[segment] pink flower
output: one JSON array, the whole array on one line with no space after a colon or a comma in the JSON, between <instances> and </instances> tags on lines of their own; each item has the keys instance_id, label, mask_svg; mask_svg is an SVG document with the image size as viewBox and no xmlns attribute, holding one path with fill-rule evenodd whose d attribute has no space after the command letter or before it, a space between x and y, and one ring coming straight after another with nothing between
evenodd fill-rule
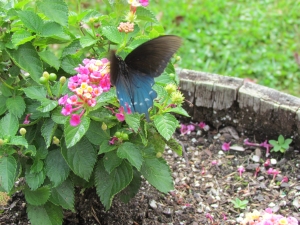
<instances>
[{"instance_id":1,"label":"pink flower","mask_svg":"<svg viewBox=\"0 0 300 225\"><path fill-rule=\"evenodd\" d=\"M271 147L273 146L267 143L269 142L266 140L264 142L259 145L260 146L267 148L266 149L266 156L268 157L269 156L270 148Z\"/></svg>"},{"instance_id":2,"label":"pink flower","mask_svg":"<svg viewBox=\"0 0 300 225\"><path fill-rule=\"evenodd\" d=\"M245 168L243 166L239 166L238 169L238 171L241 178L243 172L245 172Z\"/></svg>"},{"instance_id":3,"label":"pink flower","mask_svg":"<svg viewBox=\"0 0 300 225\"><path fill-rule=\"evenodd\" d=\"M61 113L65 116L66 116L70 115L73 111L72 105L70 104L66 104L62 109Z\"/></svg>"},{"instance_id":4,"label":"pink flower","mask_svg":"<svg viewBox=\"0 0 300 225\"><path fill-rule=\"evenodd\" d=\"M76 126L80 124L81 120L81 119L80 115L74 114L71 115L70 125L72 126Z\"/></svg>"},{"instance_id":5,"label":"pink flower","mask_svg":"<svg viewBox=\"0 0 300 225\"><path fill-rule=\"evenodd\" d=\"M222 150L227 151L229 151L231 142L227 143L225 141L222 145Z\"/></svg>"},{"instance_id":6,"label":"pink flower","mask_svg":"<svg viewBox=\"0 0 300 225\"><path fill-rule=\"evenodd\" d=\"M110 141L109 142L110 145L114 145L117 140L118 142L118 138L116 137L112 137Z\"/></svg>"},{"instance_id":7,"label":"pink flower","mask_svg":"<svg viewBox=\"0 0 300 225\"><path fill-rule=\"evenodd\" d=\"M67 101L68 97L68 94L65 95L58 100L58 104L60 105L64 105Z\"/></svg>"},{"instance_id":8,"label":"pink flower","mask_svg":"<svg viewBox=\"0 0 300 225\"><path fill-rule=\"evenodd\" d=\"M270 166L270 159L267 159L264 164L265 168L266 167Z\"/></svg>"},{"instance_id":9,"label":"pink flower","mask_svg":"<svg viewBox=\"0 0 300 225\"><path fill-rule=\"evenodd\" d=\"M149 0L139 0L140 4L145 7L148 6L149 2Z\"/></svg>"},{"instance_id":10,"label":"pink flower","mask_svg":"<svg viewBox=\"0 0 300 225\"><path fill-rule=\"evenodd\" d=\"M212 160L211 163L213 165L217 165L218 163L218 161L216 160Z\"/></svg>"},{"instance_id":11,"label":"pink flower","mask_svg":"<svg viewBox=\"0 0 300 225\"><path fill-rule=\"evenodd\" d=\"M27 114L23 122L23 124L29 124L30 122L29 118L31 114Z\"/></svg>"},{"instance_id":12,"label":"pink flower","mask_svg":"<svg viewBox=\"0 0 300 225\"><path fill-rule=\"evenodd\" d=\"M119 113L116 113L116 115L117 119L121 122L125 120L124 109L124 107L122 106L120 106L119 111Z\"/></svg>"},{"instance_id":13,"label":"pink flower","mask_svg":"<svg viewBox=\"0 0 300 225\"><path fill-rule=\"evenodd\" d=\"M282 179L281 183L287 183L289 179L288 178L287 176L284 176Z\"/></svg>"},{"instance_id":14,"label":"pink flower","mask_svg":"<svg viewBox=\"0 0 300 225\"><path fill-rule=\"evenodd\" d=\"M180 131L182 135L186 134L190 134L191 132L191 131L195 130L195 126L191 124L190 125L186 125L182 124L181 125Z\"/></svg>"},{"instance_id":15,"label":"pink flower","mask_svg":"<svg viewBox=\"0 0 300 225\"><path fill-rule=\"evenodd\" d=\"M207 125L203 122L200 122L199 125L200 128L203 129L205 129L203 128Z\"/></svg>"}]
</instances>

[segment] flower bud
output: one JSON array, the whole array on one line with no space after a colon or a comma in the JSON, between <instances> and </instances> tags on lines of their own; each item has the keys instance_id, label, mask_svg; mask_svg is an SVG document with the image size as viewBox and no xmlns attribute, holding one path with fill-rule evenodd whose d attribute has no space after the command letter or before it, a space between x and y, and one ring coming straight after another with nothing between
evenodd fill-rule
<instances>
[{"instance_id":1,"label":"flower bud","mask_svg":"<svg viewBox=\"0 0 300 225\"><path fill-rule=\"evenodd\" d=\"M107 125L103 122L101 127L103 131L106 131L107 129Z\"/></svg>"},{"instance_id":2,"label":"flower bud","mask_svg":"<svg viewBox=\"0 0 300 225\"><path fill-rule=\"evenodd\" d=\"M4 141L1 137L0 139L0 145L1 147L4 143Z\"/></svg>"},{"instance_id":3,"label":"flower bud","mask_svg":"<svg viewBox=\"0 0 300 225\"><path fill-rule=\"evenodd\" d=\"M42 76L48 80L50 75L47 71L44 71Z\"/></svg>"},{"instance_id":4,"label":"flower bud","mask_svg":"<svg viewBox=\"0 0 300 225\"><path fill-rule=\"evenodd\" d=\"M58 146L60 145L60 140L55 136L53 136L53 139L52 143Z\"/></svg>"},{"instance_id":5,"label":"flower bud","mask_svg":"<svg viewBox=\"0 0 300 225\"><path fill-rule=\"evenodd\" d=\"M162 153L161 152L157 152L156 155L157 158L161 158L162 157Z\"/></svg>"},{"instance_id":6,"label":"flower bud","mask_svg":"<svg viewBox=\"0 0 300 225\"><path fill-rule=\"evenodd\" d=\"M66 78L67 77L64 76L60 77L59 81L62 85L63 84L66 82Z\"/></svg>"},{"instance_id":7,"label":"flower bud","mask_svg":"<svg viewBox=\"0 0 300 225\"><path fill-rule=\"evenodd\" d=\"M175 91L177 92L173 92L171 95L171 99L172 103L177 104L175 105L180 105L182 104L184 100L184 96L183 95L180 91Z\"/></svg>"},{"instance_id":8,"label":"flower bud","mask_svg":"<svg viewBox=\"0 0 300 225\"><path fill-rule=\"evenodd\" d=\"M169 93L167 94L170 94L176 91L177 89L176 85L171 83L167 85L167 87L166 85L164 89Z\"/></svg>"},{"instance_id":9,"label":"flower bud","mask_svg":"<svg viewBox=\"0 0 300 225\"><path fill-rule=\"evenodd\" d=\"M19 132L23 137L25 135L27 131L26 130L25 128L21 128L19 131Z\"/></svg>"}]
</instances>

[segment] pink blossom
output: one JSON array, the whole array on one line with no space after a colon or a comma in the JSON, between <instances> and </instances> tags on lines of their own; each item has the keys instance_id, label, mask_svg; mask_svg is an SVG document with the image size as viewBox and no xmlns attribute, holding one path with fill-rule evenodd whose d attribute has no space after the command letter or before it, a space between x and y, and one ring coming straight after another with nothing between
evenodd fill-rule
<instances>
[{"instance_id":1,"label":"pink blossom","mask_svg":"<svg viewBox=\"0 0 300 225\"><path fill-rule=\"evenodd\" d=\"M67 101L68 97L68 94L65 95L58 100L58 104L60 105L64 105Z\"/></svg>"},{"instance_id":2,"label":"pink blossom","mask_svg":"<svg viewBox=\"0 0 300 225\"><path fill-rule=\"evenodd\" d=\"M222 150L227 151L229 151L230 150L230 146L231 142L227 143L225 141L222 145Z\"/></svg>"},{"instance_id":3,"label":"pink blossom","mask_svg":"<svg viewBox=\"0 0 300 225\"><path fill-rule=\"evenodd\" d=\"M244 144L250 146L259 146L259 144L255 143L249 142L249 139L248 138L244 140Z\"/></svg>"},{"instance_id":4,"label":"pink blossom","mask_svg":"<svg viewBox=\"0 0 300 225\"><path fill-rule=\"evenodd\" d=\"M30 122L29 118L31 114L27 114L23 122L23 124L29 124Z\"/></svg>"},{"instance_id":5,"label":"pink blossom","mask_svg":"<svg viewBox=\"0 0 300 225\"><path fill-rule=\"evenodd\" d=\"M118 142L118 138L116 137L112 137L110 141L109 142L110 145L114 145L117 140Z\"/></svg>"},{"instance_id":6,"label":"pink blossom","mask_svg":"<svg viewBox=\"0 0 300 225\"><path fill-rule=\"evenodd\" d=\"M191 124L190 125L186 125L182 124L181 125L180 131L182 135L186 134L190 134L191 132L191 131L195 130L195 126Z\"/></svg>"},{"instance_id":7,"label":"pink blossom","mask_svg":"<svg viewBox=\"0 0 300 225\"><path fill-rule=\"evenodd\" d=\"M207 125L203 122L200 122L199 125L200 128L203 129L205 129L203 128Z\"/></svg>"},{"instance_id":8,"label":"pink blossom","mask_svg":"<svg viewBox=\"0 0 300 225\"><path fill-rule=\"evenodd\" d=\"M116 113L116 115L117 119L121 122L125 120L124 109L124 107L122 106L120 106L119 111L119 113Z\"/></svg>"},{"instance_id":9,"label":"pink blossom","mask_svg":"<svg viewBox=\"0 0 300 225\"><path fill-rule=\"evenodd\" d=\"M218 161L216 160L212 160L211 163L213 165L217 165L218 163Z\"/></svg>"},{"instance_id":10,"label":"pink blossom","mask_svg":"<svg viewBox=\"0 0 300 225\"><path fill-rule=\"evenodd\" d=\"M264 164L265 168L266 167L270 166L270 159L267 159Z\"/></svg>"},{"instance_id":11,"label":"pink blossom","mask_svg":"<svg viewBox=\"0 0 300 225\"><path fill-rule=\"evenodd\" d=\"M149 0L139 0L140 4L145 7L148 6L149 2Z\"/></svg>"},{"instance_id":12,"label":"pink blossom","mask_svg":"<svg viewBox=\"0 0 300 225\"><path fill-rule=\"evenodd\" d=\"M264 142L259 145L260 146L267 148L266 149L266 156L268 157L269 156L270 148L271 147L273 146L270 144L269 145L267 140L264 141Z\"/></svg>"},{"instance_id":13,"label":"pink blossom","mask_svg":"<svg viewBox=\"0 0 300 225\"><path fill-rule=\"evenodd\" d=\"M65 104L65 105L62 109L61 113L65 116L66 116L70 115L73 111L72 105L70 104Z\"/></svg>"},{"instance_id":14,"label":"pink blossom","mask_svg":"<svg viewBox=\"0 0 300 225\"><path fill-rule=\"evenodd\" d=\"M288 178L287 176L284 176L282 179L281 183L287 183L289 179Z\"/></svg>"},{"instance_id":15,"label":"pink blossom","mask_svg":"<svg viewBox=\"0 0 300 225\"><path fill-rule=\"evenodd\" d=\"M71 115L70 125L72 126L76 126L80 124L81 120L81 119L80 115L74 114Z\"/></svg>"},{"instance_id":16,"label":"pink blossom","mask_svg":"<svg viewBox=\"0 0 300 225\"><path fill-rule=\"evenodd\" d=\"M245 168L243 166L239 166L238 169L238 171L241 178L243 172L245 172Z\"/></svg>"}]
</instances>

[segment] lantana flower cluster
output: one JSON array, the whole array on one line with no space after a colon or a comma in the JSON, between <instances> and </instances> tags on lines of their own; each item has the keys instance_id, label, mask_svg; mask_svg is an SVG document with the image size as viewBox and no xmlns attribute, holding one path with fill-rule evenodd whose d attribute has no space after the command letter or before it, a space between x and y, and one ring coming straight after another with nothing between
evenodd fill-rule
<instances>
[{"instance_id":1,"label":"lantana flower cluster","mask_svg":"<svg viewBox=\"0 0 300 225\"><path fill-rule=\"evenodd\" d=\"M104 92L109 91L111 86L110 81L110 63L108 59L104 58L100 60L92 59L83 59L83 65L78 65L80 66L74 69L78 72L78 74L69 78L68 83L68 87L74 94L70 96L67 94L59 99L58 103L63 106L61 113L65 116L71 115L70 125L75 126L80 124L82 116L87 109L96 105L96 98Z\"/></svg>"},{"instance_id":2,"label":"lantana flower cluster","mask_svg":"<svg viewBox=\"0 0 300 225\"><path fill-rule=\"evenodd\" d=\"M272 209L268 208L267 209L263 211L259 211L255 210L253 212L249 213L246 214L245 218L241 223L241 225L298 225L298 222L296 218L289 216L290 217L285 217L281 215L277 214L273 214Z\"/></svg>"}]
</instances>

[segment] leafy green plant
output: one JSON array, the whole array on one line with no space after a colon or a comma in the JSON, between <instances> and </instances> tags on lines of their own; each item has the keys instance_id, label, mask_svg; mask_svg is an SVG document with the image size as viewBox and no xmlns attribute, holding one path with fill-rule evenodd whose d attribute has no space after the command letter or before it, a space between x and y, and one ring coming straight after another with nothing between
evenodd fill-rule
<instances>
[{"instance_id":1,"label":"leafy green plant","mask_svg":"<svg viewBox=\"0 0 300 225\"><path fill-rule=\"evenodd\" d=\"M232 200L230 201L234 204L234 208L243 209L245 209L249 201L247 200L241 200L238 198L234 199L236 200Z\"/></svg>"},{"instance_id":2,"label":"leafy green plant","mask_svg":"<svg viewBox=\"0 0 300 225\"><path fill-rule=\"evenodd\" d=\"M283 139L285 138L281 135L279 135L278 140L269 140L269 142L273 147L271 151L285 153L292 141L292 139Z\"/></svg>"},{"instance_id":3,"label":"leafy green plant","mask_svg":"<svg viewBox=\"0 0 300 225\"><path fill-rule=\"evenodd\" d=\"M0 50L1 63L0 68L1 77L0 90L0 191L12 194L20 190L24 193L27 204L27 211L31 224L62 224L63 209L74 210L75 186L82 188L95 187L101 201L106 209L110 208L113 199L117 194L126 202L138 192L142 176L152 185L164 194L174 188L171 173L162 153L167 145L178 154L181 155L181 146L171 137L179 124L173 113L189 116L181 106L183 98L177 87L178 81L173 64L169 63L163 74L155 79L156 83L153 87L158 96L150 113L150 123L142 114L125 112L118 102L115 88L109 84L109 61L105 58L111 48L117 49L120 56L125 57L130 51L150 39L165 33L152 12L146 7L129 5L126 1L105 1L112 12L104 16L95 10L88 9L80 12L70 11L67 4L62 0L41 0L36 2L29 0L21 1L0 1L1 16L0 25L1 29ZM119 24L128 20L134 25L132 32L120 32L118 28ZM26 178L16 187L14 182L20 178Z\"/></svg>"}]
</instances>

